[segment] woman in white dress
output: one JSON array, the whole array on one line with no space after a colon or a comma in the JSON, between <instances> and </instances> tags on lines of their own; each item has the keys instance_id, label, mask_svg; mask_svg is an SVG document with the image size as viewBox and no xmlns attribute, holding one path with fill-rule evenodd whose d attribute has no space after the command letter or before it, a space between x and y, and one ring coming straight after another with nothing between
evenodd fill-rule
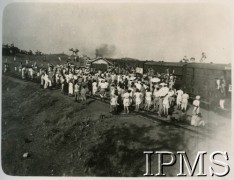
<instances>
[{"instance_id":1,"label":"woman in white dress","mask_svg":"<svg viewBox=\"0 0 234 180\"><path fill-rule=\"evenodd\" d=\"M159 107L160 93L159 89L160 88L156 87L155 88L153 91L153 99L154 97L153 101L154 107L153 106L153 111L158 111Z\"/></svg>"},{"instance_id":2,"label":"woman in white dress","mask_svg":"<svg viewBox=\"0 0 234 180\"><path fill-rule=\"evenodd\" d=\"M148 87L145 94L145 108L143 109L148 110L149 110L151 105L152 95L152 93Z\"/></svg>"},{"instance_id":3,"label":"woman in white dress","mask_svg":"<svg viewBox=\"0 0 234 180\"><path fill-rule=\"evenodd\" d=\"M142 100L142 93L138 90L140 89L136 89L136 91L134 95L135 97L135 105L136 103L135 111L139 111L139 107L142 101L141 98Z\"/></svg>"},{"instance_id":4,"label":"woman in white dress","mask_svg":"<svg viewBox=\"0 0 234 180\"><path fill-rule=\"evenodd\" d=\"M124 113L127 112L125 113L129 114L129 110L130 100L130 94L127 89L123 95L123 101L124 109Z\"/></svg>"},{"instance_id":5,"label":"woman in white dress","mask_svg":"<svg viewBox=\"0 0 234 180\"><path fill-rule=\"evenodd\" d=\"M168 116L168 110L170 106L169 104L169 100L168 97L169 99L169 94L167 94L163 99L163 111L165 116Z\"/></svg>"},{"instance_id":6,"label":"woman in white dress","mask_svg":"<svg viewBox=\"0 0 234 180\"><path fill-rule=\"evenodd\" d=\"M69 90L68 94L72 96L73 94L73 83L70 79L69 84Z\"/></svg>"},{"instance_id":7,"label":"woman in white dress","mask_svg":"<svg viewBox=\"0 0 234 180\"><path fill-rule=\"evenodd\" d=\"M185 92L182 96L181 110L186 112L188 103L189 95L186 93Z\"/></svg>"},{"instance_id":8,"label":"woman in white dress","mask_svg":"<svg viewBox=\"0 0 234 180\"><path fill-rule=\"evenodd\" d=\"M181 105L182 97L183 92L182 89L180 89L176 92L177 96L176 100L177 106L178 107L176 108L181 109Z\"/></svg>"},{"instance_id":9,"label":"woman in white dress","mask_svg":"<svg viewBox=\"0 0 234 180\"><path fill-rule=\"evenodd\" d=\"M96 95L97 89L98 89L96 80L94 80L92 84L92 94L93 96Z\"/></svg>"}]
</instances>

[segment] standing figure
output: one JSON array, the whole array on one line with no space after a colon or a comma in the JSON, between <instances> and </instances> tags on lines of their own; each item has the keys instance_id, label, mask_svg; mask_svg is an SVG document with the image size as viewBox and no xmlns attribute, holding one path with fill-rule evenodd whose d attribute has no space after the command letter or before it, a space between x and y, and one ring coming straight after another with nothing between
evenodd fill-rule
<instances>
[{"instance_id":1,"label":"standing figure","mask_svg":"<svg viewBox=\"0 0 234 180\"><path fill-rule=\"evenodd\" d=\"M118 96L115 94L111 96L110 103L110 110L111 114L112 112L117 113L117 108L118 102L117 104Z\"/></svg>"},{"instance_id":2,"label":"standing figure","mask_svg":"<svg viewBox=\"0 0 234 180\"><path fill-rule=\"evenodd\" d=\"M168 116L168 110L170 106L169 105L169 101L168 97L169 99L169 94L167 94L163 99L163 112L165 116Z\"/></svg>"},{"instance_id":3,"label":"standing figure","mask_svg":"<svg viewBox=\"0 0 234 180\"><path fill-rule=\"evenodd\" d=\"M185 92L182 96L182 101L180 102L182 102L181 106L181 110L186 112L188 103L189 95L186 93Z\"/></svg>"},{"instance_id":4,"label":"standing figure","mask_svg":"<svg viewBox=\"0 0 234 180\"><path fill-rule=\"evenodd\" d=\"M92 94L93 96L96 95L97 90L98 88L97 89L97 84L96 80L93 80L92 87Z\"/></svg>"},{"instance_id":5,"label":"standing figure","mask_svg":"<svg viewBox=\"0 0 234 180\"><path fill-rule=\"evenodd\" d=\"M149 88L146 90L145 97L145 108L146 110L150 110L151 103L152 97L152 93Z\"/></svg>"},{"instance_id":6,"label":"standing figure","mask_svg":"<svg viewBox=\"0 0 234 180\"><path fill-rule=\"evenodd\" d=\"M44 75L45 77L44 73L42 73L41 78L41 86L43 89L45 81L44 79Z\"/></svg>"},{"instance_id":7,"label":"standing figure","mask_svg":"<svg viewBox=\"0 0 234 180\"><path fill-rule=\"evenodd\" d=\"M81 98L82 102L84 102L86 105L87 101L86 95L87 89L86 91L86 86L82 86L80 94L81 94Z\"/></svg>"},{"instance_id":8,"label":"standing figure","mask_svg":"<svg viewBox=\"0 0 234 180\"><path fill-rule=\"evenodd\" d=\"M123 101L124 109L124 113L127 112L125 113L129 114L129 110L130 100L130 95L127 89L123 95Z\"/></svg>"},{"instance_id":9,"label":"standing figure","mask_svg":"<svg viewBox=\"0 0 234 180\"><path fill-rule=\"evenodd\" d=\"M177 104L177 108L180 109L181 109L181 105L182 97L183 92L181 88L176 92L177 96L176 102Z\"/></svg>"},{"instance_id":10,"label":"standing figure","mask_svg":"<svg viewBox=\"0 0 234 180\"><path fill-rule=\"evenodd\" d=\"M71 97L73 94L73 83L71 79L69 82L69 90L68 88L69 91L68 93Z\"/></svg>"},{"instance_id":11,"label":"standing figure","mask_svg":"<svg viewBox=\"0 0 234 180\"><path fill-rule=\"evenodd\" d=\"M74 86L74 92L75 98L75 102L78 102L79 101L80 87L77 81Z\"/></svg>"},{"instance_id":12,"label":"standing figure","mask_svg":"<svg viewBox=\"0 0 234 180\"><path fill-rule=\"evenodd\" d=\"M197 95L195 100L193 102L194 107L193 112L193 114L197 115L200 111L200 96Z\"/></svg>"},{"instance_id":13,"label":"standing figure","mask_svg":"<svg viewBox=\"0 0 234 180\"><path fill-rule=\"evenodd\" d=\"M141 102L142 96L142 95L139 89L136 89L136 91L134 95L135 95L135 105L136 103L135 111L139 111L139 107L142 101Z\"/></svg>"}]
</instances>

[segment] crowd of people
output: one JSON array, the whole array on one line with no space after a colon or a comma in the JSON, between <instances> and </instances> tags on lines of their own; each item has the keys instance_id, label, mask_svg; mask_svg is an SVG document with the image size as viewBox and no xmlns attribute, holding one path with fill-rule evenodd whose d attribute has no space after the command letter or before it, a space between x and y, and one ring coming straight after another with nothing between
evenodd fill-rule
<instances>
[{"instance_id":1,"label":"crowd of people","mask_svg":"<svg viewBox=\"0 0 234 180\"><path fill-rule=\"evenodd\" d=\"M124 113L128 114L132 111L150 111L157 114L160 117L164 117L169 119L173 119L173 113L178 111L185 115L187 111L188 105L189 95L180 88L175 89L176 78L173 74L165 73L157 73L154 75L150 76L146 74L136 74L136 72L131 69L127 70L123 68L122 71L116 72L115 68L104 71L98 71L94 70L90 71L89 69L77 67L69 62L62 65L60 64L55 65L49 64L45 67L39 68L36 63L30 65L27 60L24 66L21 62L20 67L15 67L15 71L20 73L22 79L31 79L40 78L41 87L45 89L51 89L55 87L60 88L63 94L73 97L75 102L87 103L87 95L91 96L98 97L102 100L108 99L110 102L110 112L116 114ZM191 121L191 125L197 126L204 125L204 121L201 119L200 106L200 97L198 94L193 102L193 108Z\"/></svg>"}]
</instances>

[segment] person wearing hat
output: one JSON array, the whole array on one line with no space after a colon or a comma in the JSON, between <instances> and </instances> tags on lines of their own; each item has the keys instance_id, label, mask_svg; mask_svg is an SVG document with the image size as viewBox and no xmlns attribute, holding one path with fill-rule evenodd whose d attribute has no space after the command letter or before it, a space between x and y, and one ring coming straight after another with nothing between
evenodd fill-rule
<instances>
[{"instance_id":1,"label":"person wearing hat","mask_svg":"<svg viewBox=\"0 0 234 180\"><path fill-rule=\"evenodd\" d=\"M163 87L167 84L163 82L158 85L161 85Z\"/></svg>"},{"instance_id":2,"label":"person wearing hat","mask_svg":"<svg viewBox=\"0 0 234 180\"><path fill-rule=\"evenodd\" d=\"M200 96L197 95L195 100L193 102L194 107L193 110L193 114L197 115L199 113L200 109Z\"/></svg>"}]
</instances>

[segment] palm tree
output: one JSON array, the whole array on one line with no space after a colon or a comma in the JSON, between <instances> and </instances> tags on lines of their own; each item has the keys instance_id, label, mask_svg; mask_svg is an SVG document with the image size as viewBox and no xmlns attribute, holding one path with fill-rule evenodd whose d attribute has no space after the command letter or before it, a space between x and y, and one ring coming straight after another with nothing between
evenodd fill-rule
<instances>
[{"instance_id":1,"label":"palm tree","mask_svg":"<svg viewBox=\"0 0 234 180\"><path fill-rule=\"evenodd\" d=\"M73 48L71 48L68 50L72 52L72 55L74 55L74 51L75 52Z\"/></svg>"},{"instance_id":2,"label":"palm tree","mask_svg":"<svg viewBox=\"0 0 234 180\"><path fill-rule=\"evenodd\" d=\"M77 49L75 50L74 51L77 56L77 53L80 51Z\"/></svg>"}]
</instances>

